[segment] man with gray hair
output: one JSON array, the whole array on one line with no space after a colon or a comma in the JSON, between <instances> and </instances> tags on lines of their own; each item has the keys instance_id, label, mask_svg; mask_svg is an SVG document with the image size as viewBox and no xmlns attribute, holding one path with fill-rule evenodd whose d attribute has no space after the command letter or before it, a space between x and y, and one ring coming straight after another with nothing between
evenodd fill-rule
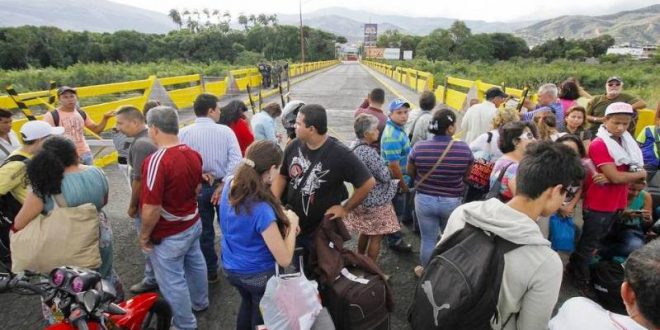
<instances>
[{"instance_id":1,"label":"man with gray hair","mask_svg":"<svg viewBox=\"0 0 660 330\"><path fill-rule=\"evenodd\" d=\"M521 114L521 119L524 121L532 121L536 113L541 112L552 112L556 117L558 131L562 131L564 126L564 110L558 98L558 88L555 84L549 83L541 86L538 91L538 103L536 104L528 100L524 100L525 107L529 109L534 109L533 111L529 111Z\"/></svg>"},{"instance_id":2,"label":"man with gray hair","mask_svg":"<svg viewBox=\"0 0 660 330\"><path fill-rule=\"evenodd\" d=\"M141 248L148 253L161 293L173 309L173 324L178 329L197 329L197 323L192 311L201 311L207 309L209 304L207 280L207 268L200 246L202 227L197 206L197 196L202 180L202 158L198 153L178 140L179 125L178 116L174 109L166 106L160 106L150 110L147 117L149 138L160 148L145 159L142 169L141 192L140 196L142 225L139 240Z\"/></svg>"}]
</instances>

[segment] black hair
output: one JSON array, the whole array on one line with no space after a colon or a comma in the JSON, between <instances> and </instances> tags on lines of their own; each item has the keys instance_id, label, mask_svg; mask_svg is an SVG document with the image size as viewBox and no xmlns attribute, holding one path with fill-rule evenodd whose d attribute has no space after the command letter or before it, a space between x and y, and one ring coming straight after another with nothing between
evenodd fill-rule
<instances>
[{"instance_id":1,"label":"black hair","mask_svg":"<svg viewBox=\"0 0 660 330\"><path fill-rule=\"evenodd\" d=\"M374 88L369 94L369 99L374 102L381 104L385 103L385 93L383 89L381 88Z\"/></svg>"},{"instance_id":2,"label":"black hair","mask_svg":"<svg viewBox=\"0 0 660 330\"><path fill-rule=\"evenodd\" d=\"M560 87L559 94L558 93L559 98L569 100L575 100L579 98L580 97L579 93L579 89L578 85L575 80L569 79L561 83Z\"/></svg>"},{"instance_id":3,"label":"black hair","mask_svg":"<svg viewBox=\"0 0 660 330\"><path fill-rule=\"evenodd\" d=\"M428 111L433 110L436 104L436 97L434 93L430 91L424 91L421 95L419 99L419 105L422 110Z\"/></svg>"},{"instance_id":4,"label":"black hair","mask_svg":"<svg viewBox=\"0 0 660 330\"><path fill-rule=\"evenodd\" d=\"M660 239L655 239L630 254L624 265L624 281L628 283L635 294L637 304L641 314L656 327L660 327L660 294Z\"/></svg>"},{"instance_id":5,"label":"black hair","mask_svg":"<svg viewBox=\"0 0 660 330\"><path fill-rule=\"evenodd\" d=\"M428 131L435 135L439 135L443 136L447 135L447 131L449 127L456 124L456 116L453 111L447 108L441 108L433 114L432 118L429 124Z\"/></svg>"},{"instance_id":6,"label":"black hair","mask_svg":"<svg viewBox=\"0 0 660 330\"><path fill-rule=\"evenodd\" d=\"M303 121L306 127L313 126L316 130L318 134L323 135L327 133L327 117L325 108L323 106L316 104L307 104L300 109L299 113L305 116Z\"/></svg>"},{"instance_id":7,"label":"black hair","mask_svg":"<svg viewBox=\"0 0 660 330\"><path fill-rule=\"evenodd\" d=\"M0 118L12 118L12 114L9 110L2 108L0 108Z\"/></svg>"},{"instance_id":8,"label":"black hair","mask_svg":"<svg viewBox=\"0 0 660 330\"><path fill-rule=\"evenodd\" d=\"M545 190L561 184L564 188L579 183L584 178L585 172L580 159L575 151L566 145L549 141L542 141L529 145L526 149L524 157L520 162L516 174L516 195L521 195L533 199L538 198Z\"/></svg>"},{"instance_id":9,"label":"black hair","mask_svg":"<svg viewBox=\"0 0 660 330\"><path fill-rule=\"evenodd\" d=\"M511 122L504 125L499 129L499 133L498 146L503 154L514 151L515 150L516 142L519 141L519 138L526 128L530 129L530 130L535 138L538 138L538 135L536 127L533 123L521 121L519 122Z\"/></svg>"},{"instance_id":10,"label":"black hair","mask_svg":"<svg viewBox=\"0 0 660 330\"><path fill-rule=\"evenodd\" d=\"M204 117L208 116L209 109L215 109L217 106L218 98L214 95L206 93L198 95L194 102L193 109L194 107L194 112L197 117Z\"/></svg>"},{"instance_id":11,"label":"black hair","mask_svg":"<svg viewBox=\"0 0 660 330\"><path fill-rule=\"evenodd\" d=\"M244 112L247 111L247 107L243 101L235 100L230 102L225 106L221 108L219 123L229 126L237 121L242 117Z\"/></svg>"},{"instance_id":12,"label":"black hair","mask_svg":"<svg viewBox=\"0 0 660 330\"><path fill-rule=\"evenodd\" d=\"M243 210L250 215L254 202L263 201L270 205L275 212L278 226L284 237L285 230L290 224L284 213L279 200L275 198L270 189L262 180L261 175L270 170L273 165L277 166L281 164L283 156L281 148L274 142L267 140L256 141L247 148L245 158L254 163L249 165L245 162L240 163L235 172L234 181L231 186L228 199L237 214Z\"/></svg>"},{"instance_id":13,"label":"black hair","mask_svg":"<svg viewBox=\"0 0 660 330\"><path fill-rule=\"evenodd\" d=\"M34 193L44 201L47 197L61 193L61 185L64 175L65 168L74 165L78 164L79 160L75 145L72 140L61 136L50 136L43 142L42 149L27 165L27 177Z\"/></svg>"},{"instance_id":14,"label":"black hair","mask_svg":"<svg viewBox=\"0 0 660 330\"><path fill-rule=\"evenodd\" d=\"M568 141L572 142L576 144L578 149L578 153L581 158L585 158L586 156L586 150L583 143L578 136L571 134L565 134L557 139L555 142L560 143L564 143L562 142Z\"/></svg>"},{"instance_id":15,"label":"black hair","mask_svg":"<svg viewBox=\"0 0 660 330\"><path fill-rule=\"evenodd\" d=\"M122 115L129 119L138 121L144 123L146 122L145 118L142 112L137 108L133 106L121 106L117 112L117 115Z\"/></svg>"},{"instance_id":16,"label":"black hair","mask_svg":"<svg viewBox=\"0 0 660 330\"><path fill-rule=\"evenodd\" d=\"M150 100L148 100L143 107L143 114L146 122L147 115L149 111L151 109L161 105L160 101L152 99Z\"/></svg>"}]
</instances>

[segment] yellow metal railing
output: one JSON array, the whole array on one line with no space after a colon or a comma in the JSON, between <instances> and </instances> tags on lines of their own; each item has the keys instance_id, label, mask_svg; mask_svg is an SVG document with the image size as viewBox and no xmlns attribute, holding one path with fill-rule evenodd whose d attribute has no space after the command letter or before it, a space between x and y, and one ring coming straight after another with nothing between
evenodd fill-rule
<instances>
[{"instance_id":1,"label":"yellow metal railing","mask_svg":"<svg viewBox=\"0 0 660 330\"><path fill-rule=\"evenodd\" d=\"M114 110L122 106L130 105L141 109L148 100L156 80L166 89L169 96L178 109L183 109L192 106L195 98L202 93L211 93L219 97L225 95L229 86L229 76L222 80L204 83L202 75L198 74L159 78L151 75L148 79L89 86L77 87L77 94L83 110L96 122L101 121L104 113ZM48 103L48 99L56 94L55 90L20 93L16 99L24 102L29 108L37 107L47 111L54 109L54 106ZM256 67L228 71L241 92L246 90L248 84L255 86L261 85L261 75ZM340 62L334 60L290 65L290 78L331 66ZM115 152L95 159L95 164L99 166L106 166L116 161L117 156ZM0 95L0 108L10 109L18 109L17 105L9 95ZM18 133L21 126L28 120L25 118L13 120L12 129ZM112 117L105 128L109 129L115 125L115 121ZM44 115L38 115L37 119L41 119Z\"/></svg>"},{"instance_id":2,"label":"yellow metal railing","mask_svg":"<svg viewBox=\"0 0 660 330\"><path fill-rule=\"evenodd\" d=\"M394 67L394 66L382 63L370 61L362 61L363 64L377 71L382 73L417 92L421 92L426 90L430 91L434 91L434 77L432 73L403 67Z\"/></svg>"}]
</instances>

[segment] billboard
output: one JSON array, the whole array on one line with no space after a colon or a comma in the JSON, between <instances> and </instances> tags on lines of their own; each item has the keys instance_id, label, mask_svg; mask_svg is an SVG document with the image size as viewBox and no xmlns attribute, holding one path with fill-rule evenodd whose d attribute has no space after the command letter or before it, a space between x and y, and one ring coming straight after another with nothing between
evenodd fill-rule
<instances>
[{"instance_id":1,"label":"billboard","mask_svg":"<svg viewBox=\"0 0 660 330\"><path fill-rule=\"evenodd\" d=\"M385 48L384 50L383 57L384 59L395 60L399 60L400 58L400 49L398 48Z\"/></svg>"},{"instance_id":2,"label":"billboard","mask_svg":"<svg viewBox=\"0 0 660 330\"><path fill-rule=\"evenodd\" d=\"M382 59L384 56L384 48L380 48L370 47L369 48L365 48L365 52L366 58L371 58Z\"/></svg>"},{"instance_id":3,"label":"billboard","mask_svg":"<svg viewBox=\"0 0 660 330\"><path fill-rule=\"evenodd\" d=\"M369 23L364 25L364 47L375 47L377 42L377 24L371 24Z\"/></svg>"},{"instance_id":4,"label":"billboard","mask_svg":"<svg viewBox=\"0 0 660 330\"><path fill-rule=\"evenodd\" d=\"M403 60L412 60L413 56L413 51L411 50L404 50L403 53Z\"/></svg>"}]
</instances>

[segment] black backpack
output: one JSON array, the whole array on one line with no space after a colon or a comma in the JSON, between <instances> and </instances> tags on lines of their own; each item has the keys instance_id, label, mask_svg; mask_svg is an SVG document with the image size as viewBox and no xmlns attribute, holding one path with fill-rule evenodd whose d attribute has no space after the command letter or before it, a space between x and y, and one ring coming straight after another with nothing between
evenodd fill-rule
<instances>
[{"instance_id":1,"label":"black backpack","mask_svg":"<svg viewBox=\"0 0 660 330\"><path fill-rule=\"evenodd\" d=\"M56 127L60 126L60 117L59 112L58 110L54 110L50 112L53 119L54 126ZM87 116L86 112L78 108L76 108L76 110L81 116L84 122L87 118Z\"/></svg>"},{"instance_id":2,"label":"black backpack","mask_svg":"<svg viewBox=\"0 0 660 330\"><path fill-rule=\"evenodd\" d=\"M0 262L7 263L10 259L9 236L10 229L13 223L15 217L21 209L22 205L9 191L5 194L0 196ZM25 156L16 154L9 157L2 163L1 167L10 162L17 161L27 162L29 160Z\"/></svg>"},{"instance_id":3,"label":"black backpack","mask_svg":"<svg viewBox=\"0 0 660 330\"><path fill-rule=\"evenodd\" d=\"M609 260L602 260L594 266L591 272L592 285L597 298L598 303L606 309L610 311L622 314L626 314L626 310L621 295L621 286L624 280L624 267L619 263Z\"/></svg>"},{"instance_id":4,"label":"black backpack","mask_svg":"<svg viewBox=\"0 0 660 330\"><path fill-rule=\"evenodd\" d=\"M452 235L435 249L431 259L418 283L413 296L413 302L408 312L408 320L414 330L444 329L467 330L491 329L490 323L493 318L498 318L497 307L504 266L504 254L520 246L466 223L465 227ZM513 315L509 315L505 321L497 320L504 327Z\"/></svg>"}]
</instances>

